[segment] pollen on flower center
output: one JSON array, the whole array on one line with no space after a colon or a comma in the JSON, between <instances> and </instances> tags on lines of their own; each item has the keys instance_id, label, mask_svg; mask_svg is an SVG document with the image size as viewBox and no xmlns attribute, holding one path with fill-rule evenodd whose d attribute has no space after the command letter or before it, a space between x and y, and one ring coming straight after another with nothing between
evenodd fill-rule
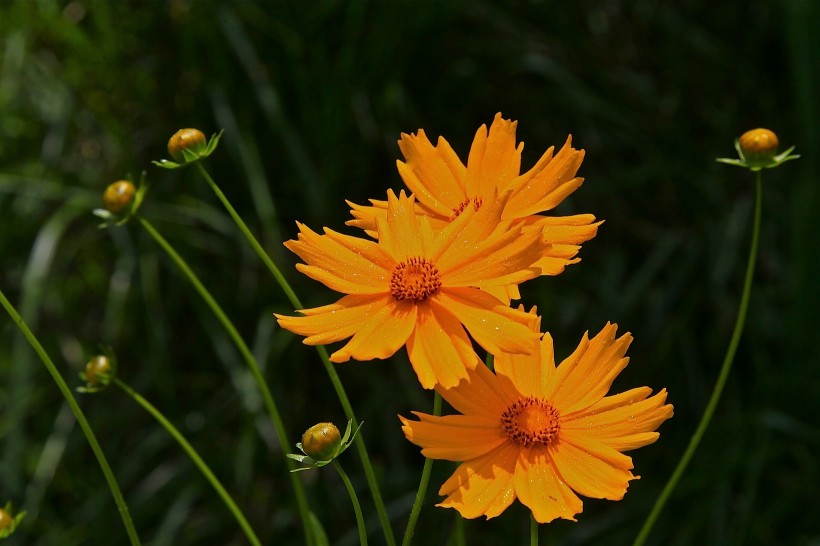
<instances>
[{"instance_id":1,"label":"pollen on flower center","mask_svg":"<svg viewBox=\"0 0 820 546\"><path fill-rule=\"evenodd\" d=\"M547 401L530 396L520 399L505 410L501 417L502 427L511 441L524 447L546 446L556 438L560 430L560 412Z\"/></svg>"},{"instance_id":2,"label":"pollen on flower center","mask_svg":"<svg viewBox=\"0 0 820 546\"><path fill-rule=\"evenodd\" d=\"M455 220L465 209L471 202L475 211L479 210L483 203L483 198L479 196L472 199L466 199L462 202L456 207L452 209L453 211L449 218L450 222L451 221Z\"/></svg>"},{"instance_id":3,"label":"pollen on flower center","mask_svg":"<svg viewBox=\"0 0 820 546\"><path fill-rule=\"evenodd\" d=\"M435 294L442 285L442 281L438 269L429 259L422 257L414 257L399 263L394 270L390 282L390 291L395 300L411 300L420 302Z\"/></svg>"}]
</instances>

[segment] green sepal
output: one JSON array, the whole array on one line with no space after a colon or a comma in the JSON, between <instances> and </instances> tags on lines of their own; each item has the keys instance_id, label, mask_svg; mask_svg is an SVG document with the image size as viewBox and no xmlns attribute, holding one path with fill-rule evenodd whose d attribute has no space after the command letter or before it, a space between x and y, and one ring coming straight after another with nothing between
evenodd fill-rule
<instances>
[{"instance_id":1,"label":"green sepal","mask_svg":"<svg viewBox=\"0 0 820 546\"><path fill-rule=\"evenodd\" d=\"M735 139L735 148L738 154L739 159L723 158L716 158L716 161L722 163L749 169L753 172L759 171L765 168L775 168L788 161L800 158L800 155L791 155L795 148L794 145L783 152L768 159L763 161L759 160L754 160L745 156L741 148L739 139Z\"/></svg>"}]
</instances>

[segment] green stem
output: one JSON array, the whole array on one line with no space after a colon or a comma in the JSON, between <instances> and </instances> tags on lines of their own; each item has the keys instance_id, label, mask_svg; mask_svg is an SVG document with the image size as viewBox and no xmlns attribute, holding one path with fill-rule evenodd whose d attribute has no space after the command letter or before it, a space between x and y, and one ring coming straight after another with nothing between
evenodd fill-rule
<instances>
[{"instance_id":1,"label":"green stem","mask_svg":"<svg viewBox=\"0 0 820 546\"><path fill-rule=\"evenodd\" d=\"M412 540L415 528L426 493L432 466L433 459L426 457L423 467L421 478L414 503L412 507L408 522L402 542L402 546L409 546ZM441 416L442 400L441 395L435 391L434 402L433 415L437 416Z\"/></svg>"},{"instance_id":2,"label":"green stem","mask_svg":"<svg viewBox=\"0 0 820 546\"><path fill-rule=\"evenodd\" d=\"M696 430L690 440L687 448L669 480L658 498L632 546L640 546L644 544L661 511L677 485L699 445L710 423L719 401L730 372L736 351L745 325L759 243L762 212L762 177L759 170L756 174L756 195L751 245L745 275L744 285L739 308L733 332L719 375L712 394Z\"/></svg>"},{"instance_id":3,"label":"green stem","mask_svg":"<svg viewBox=\"0 0 820 546\"><path fill-rule=\"evenodd\" d=\"M333 459L332 464L340 476L344 483L351 499L356 516L360 543L361 546L367 546L367 535L365 523L359 502L353 486L338 460Z\"/></svg>"},{"instance_id":4,"label":"green stem","mask_svg":"<svg viewBox=\"0 0 820 546\"><path fill-rule=\"evenodd\" d=\"M140 215L135 215L140 224L165 251L185 275L215 315L234 343L246 362L257 384L270 417L282 446L288 445L288 434L272 395L266 383L260 367L248 346L244 341L233 324L216 301L183 259L170 244L152 225L149 221ZM312 544L312 537L310 519L310 512L305 492L301 482L295 474L289 473L296 497L297 503L308 544ZM285 458L288 469L293 471L295 464L290 459Z\"/></svg>"},{"instance_id":5,"label":"green stem","mask_svg":"<svg viewBox=\"0 0 820 546\"><path fill-rule=\"evenodd\" d=\"M15 308L0 290L0 302L21 331L40 358L53 378L76 418L95 456L107 482L115 501L132 545L137 546L141 544L125 501L115 477L99 444L90 425L70 389L43 347Z\"/></svg>"},{"instance_id":6,"label":"green stem","mask_svg":"<svg viewBox=\"0 0 820 546\"><path fill-rule=\"evenodd\" d=\"M538 546L539 540L539 524L536 520L533 514L530 511L530 546Z\"/></svg>"},{"instance_id":7,"label":"green stem","mask_svg":"<svg viewBox=\"0 0 820 546\"><path fill-rule=\"evenodd\" d=\"M267 267L295 309L303 309L304 307L297 296L275 264L257 240L223 193L204 167L201 162L196 162L197 167L200 173L213 190L240 230L249 242L259 257ZM354 440L359 457L361 461L374 503L385 537L388 546L395 546L396 542L382 497L376 475L371 463L362 434L357 434ZM340 379L323 346L315 346L318 353L348 420L352 421L354 431L359 424Z\"/></svg>"},{"instance_id":8,"label":"green stem","mask_svg":"<svg viewBox=\"0 0 820 546\"><path fill-rule=\"evenodd\" d=\"M278 268L255 237L219 187L204 167L201 161L195 163L200 173L210 186L238 227L283 290L286 296L293 306L298 309L303 307L298 298Z\"/></svg>"},{"instance_id":9,"label":"green stem","mask_svg":"<svg viewBox=\"0 0 820 546\"><path fill-rule=\"evenodd\" d=\"M453 535L453 542L454 546L466 546L466 538L465 519L457 511L455 514L455 519Z\"/></svg>"},{"instance_id":10,"label":"green stem","mask_svg":"<svg viewBox=\"0 0 820 546\"><path fill-rule=\"evenodd\" d=\"M132 388L121 380L115 378L113 382L156 419L180 445L216 491L236 519L251 544L255 546L261 546L261 543L243 514L229 494L198 453L171 422L167 420L161 412Z\"/></svg>"}]
</instances>

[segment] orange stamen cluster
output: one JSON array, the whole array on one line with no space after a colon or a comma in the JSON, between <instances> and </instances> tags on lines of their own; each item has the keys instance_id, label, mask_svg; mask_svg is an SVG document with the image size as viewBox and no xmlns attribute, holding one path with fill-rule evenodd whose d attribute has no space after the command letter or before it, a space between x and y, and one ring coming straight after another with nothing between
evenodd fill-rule
<instances>
[{"instance_id":1,"label":"orange stamen cluster","mask_svg":"<svg viewBox=\"0 0 820 546\"><path fill-rule=\"evenodd\" d=\"M456 219L465 209L472 202L475 211L479 210L483 203L483 198L479 196L472 199L467 199L460 203L457 207L453 208L453 213L450 215L449 220L452 221Z\"/></svg>"},{"instance_id":2,"label":"orange stamen cluster","mask_svg":"<svg viewBox=\"0 0 820 546\"><path fill-rule=\"evenodd\" d=\"M394 270L390 282L390 293L398 301L409 300L417 302L422 302L437 292L443 283L437 267L428 259L423 257L414 257L399 263Z\"/></svg>"},{"instance_id":3,"label":"orange stamen cluster","mask_svg":"<svg viewBox=\"0 0 820 546\"><path fill-rule=\"evenodd\" d=\"M545 400L530 396L518 400L505 411L501 417L502 427L511 441L525 447L546 446L556 438L560 430L560 414L557 409Z\"/></svg>"}]
</instances>

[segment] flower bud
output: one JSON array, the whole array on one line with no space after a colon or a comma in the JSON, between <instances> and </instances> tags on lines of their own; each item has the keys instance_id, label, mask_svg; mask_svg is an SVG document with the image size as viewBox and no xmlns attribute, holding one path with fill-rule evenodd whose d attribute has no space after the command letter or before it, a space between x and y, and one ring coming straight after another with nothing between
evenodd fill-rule
<instances>
[{"instance_id":1,"label":"flower bud","mask_svg":"<svg viewBox=\"0 0 820 546\"><path fill-rule=\"evenodd\" d=\"M775 133L770 130L762 128L758 128L745 132L739 139L739 146L745 158L751 162L762 163L767 163L773 159L777 152L779 142Z\"/></svg>"},{"instance_id":2,"label":"flower bud","mask_svg":"<svg viewBox=\"0 0 820 546\"><path fill-rule=\"evenodd\" d=\"M113 367L110 358L105 355L98 355L89 360L86 365L84 378L87 384L91 387L99 387L107 385L108 382L113 374Z\"/></svg>"},{"instance_id":3,"label":"flower bud","mask_svg":"<svg viewBox=\"0 0 820 546\"><path fill-rule=\"evenodd\" d=\"M325 460L335 456L341 444L341 434L337 427L331 423L319 423L309 428L302 436L302 449L307 455L316 460Z\"/></svg>"},{"instance_id":4,"label":"flower bud","mask_svg":"<svg viewBox=\"0 0 820 546\"><path fill-rule=\"evenodd\" d=\"M25 511L21 511L16 514L14 512L11 502L8 502L4 507L0 507L0 540L8 537L15 532L16 528L20 523L27 513Z\"/></svg>"},{"instance_id":5,"label":"flower bud","mask_svg":"<svg viewBox=\"0 0 820 546\"><path fill-rule=\"evenodd\" d=\"M8 511L0 507L0 531L10 528L14 521L14 519Z\"/></svg>"},{"instance_id":6,"label":"flower bud","mask_svg":"<svg viewBox=\"0 0 820 546\"><path fill-rule=\"evenodd\" d=\"M197 129L190 128L186 128L178 131L171 137L168 143L168 152L177 162L184 163L187 161L182 150L188 150L198 155L203 154L207 148L207 141L205 135Z\"/></svg>"},{"instance_id":7,"label":"flower bud","mask_svg":"<svg viewBox=\"0 0 820 546\"><path fill-rule=\"evenodd\" d=\"M125 180L120 180L109 185L106 189L103 195L103 201L105 209L113 214L117 214L130 205L133 200L136 193L136 188L132 182Z\"/></svg>"}]
</instances>

